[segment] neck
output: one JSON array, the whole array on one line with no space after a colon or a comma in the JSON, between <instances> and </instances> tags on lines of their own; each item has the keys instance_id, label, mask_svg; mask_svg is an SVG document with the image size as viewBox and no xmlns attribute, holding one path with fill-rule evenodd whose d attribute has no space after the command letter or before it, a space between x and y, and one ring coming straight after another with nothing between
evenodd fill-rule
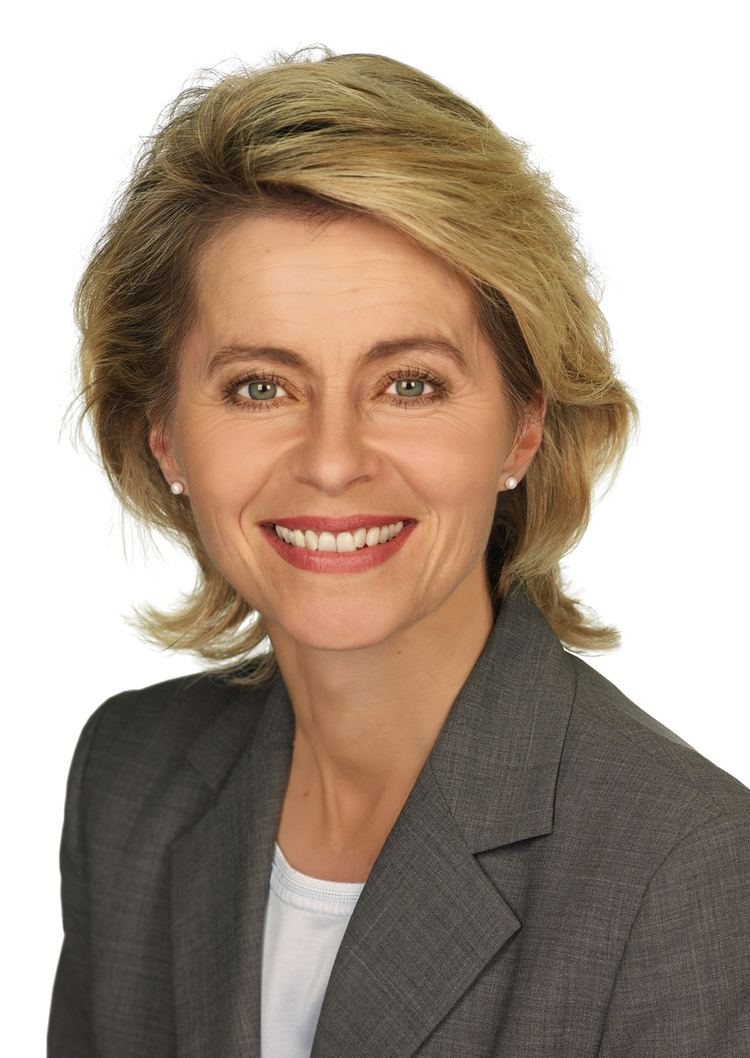
<instances>
[{"instance_id":1,"label":"neck","mask_svg":"<svg viewBox=\"0 0 750 1058\"><path fill-rule=\"evenodd\" d=\"M365 829L372 830L372 819L379 820L386 831L400 810L434 744L455 699L485 645L495 619L482 569L469 576L439 609L414 622L373 647L346 651L312 649L293 641L276 624L269 624L269 634L295 714L295 734L288 792L294 803L296 817L305 814L309 825L330 848L344 848Z\"/></svg>"}]
</instances>

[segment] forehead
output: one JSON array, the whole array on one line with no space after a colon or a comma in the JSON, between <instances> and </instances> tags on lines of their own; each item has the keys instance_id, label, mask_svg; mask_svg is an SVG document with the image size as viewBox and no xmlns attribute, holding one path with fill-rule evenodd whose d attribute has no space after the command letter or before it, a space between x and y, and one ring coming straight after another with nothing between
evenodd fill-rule
<instances>
[{"instance_id":1,"label":"forehead","mask_svg":"<svg viewBox=\"0 0 750 1058\"><path fill-rule=\"evenodd\" d=\"M370 323L380 311L416 322L444 324L449 329L468 325L473 317L469 286L437 257L406 236L372 218L352 217L337 219L323 227L296 218L275 215L235 219L221 228L205 246L196 271L196 293L199 316L213 327L251 321L270 324L314 316L329 322L356 322L357 313L367 312Z\"/></svg>"}]
</instances>

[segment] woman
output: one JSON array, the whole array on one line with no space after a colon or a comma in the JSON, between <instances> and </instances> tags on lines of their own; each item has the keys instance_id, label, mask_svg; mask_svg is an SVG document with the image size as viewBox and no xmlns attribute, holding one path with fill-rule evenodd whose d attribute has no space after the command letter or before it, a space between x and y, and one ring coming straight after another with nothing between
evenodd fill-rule
<instances>
[{"instance_id":1,"label":"woman","mask_svg":"<svg viewBox=\"0 0 750 1058\"><path fill-rule=\"evenodd\" d=\"M735 1056L750 1054L749 790L640 709L573 651L612 649L618 632L593 622L564 588L559 561L586 529L594 484L620 465L638 409L612 366L608 333L563 199L514 142L468 102L412 67L378 55L336 55L290 56L182 93L143 152L77 290L83 397L106 472L125 508L186 546L199 564L196 590L175 612L143 611L139 625L153 641L218 663L198 673L113 696L84 725L70 768L61 851L64 938L51 1003L48 1053L55 1058L450 1056L536 1058Z\"/></svg>"}]
</instances>

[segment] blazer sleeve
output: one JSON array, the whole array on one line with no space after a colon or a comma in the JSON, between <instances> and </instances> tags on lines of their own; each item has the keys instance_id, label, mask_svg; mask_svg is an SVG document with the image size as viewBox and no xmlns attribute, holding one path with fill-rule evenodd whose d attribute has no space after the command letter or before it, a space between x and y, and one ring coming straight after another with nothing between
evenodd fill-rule
<instances>
[{"instance_id":1,"label":"blazer sleeve","mask_svg":"<svg viewBox=\"0 0 750 1058\"><path fill-rule=\"evenodd\" d=\"M612 994L597 1058L750 1058L750 812L738 816L723 814L699 825L673 847L649 883L625 949Z\"/></svg>"},{"instance_id":2,"label":"blazer sleeve","mask_svg":"<svg viewBox=\"0 0 750 1058\"><path fill-rule=\"evenodd\" d=\"M88 906L84 836L82 809L86 802L84 781L89 752L105 702L89 718L82 729L75 747L68 775L59 856L62 916L64 935L53 986L47 1032L47 1058L94 1058L94 1042L92 1038L91 1016L90 963L88 928Z\"/></svg>"}]
</instances>

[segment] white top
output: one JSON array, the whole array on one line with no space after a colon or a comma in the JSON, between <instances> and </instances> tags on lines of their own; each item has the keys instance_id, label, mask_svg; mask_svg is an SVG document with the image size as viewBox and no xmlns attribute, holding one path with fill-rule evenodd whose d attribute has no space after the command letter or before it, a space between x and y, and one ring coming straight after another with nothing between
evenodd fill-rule
<instances>
[{"instance_id":1,"label":"white top","mask_svg":"<svg viewBox=\"0 0 750 1058\"><path fill-rule=\"evenodd\" d=\"M263 935L261 1008L261 1058L309 1058L318 1018L334 961L350 917L365 883L352 883L317 879L297 871L288 863L279 845L275 843Z\"/></svg>"}]
</instances>

